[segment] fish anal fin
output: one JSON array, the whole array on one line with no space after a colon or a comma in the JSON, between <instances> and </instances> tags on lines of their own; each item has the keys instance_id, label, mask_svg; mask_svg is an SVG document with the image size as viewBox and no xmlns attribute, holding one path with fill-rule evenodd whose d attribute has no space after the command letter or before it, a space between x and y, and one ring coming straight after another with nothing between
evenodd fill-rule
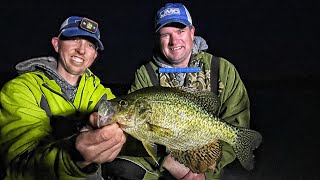
<instances>
[{"instance_id":1,"label":"fish anal fin","mask_svg":"<svg viewBox=\"0 0 320 180\"><path fill-rule=\"evenodd\" d=\"M210 171L214 171L217 164L220 161L221 157L221 144L219 140L214 140L213 142L206 145L200 148L184 151L172 150L171 154L176 160L192 170L193 172L198 173L202 173Z\"/></svg>"}]
</instances>

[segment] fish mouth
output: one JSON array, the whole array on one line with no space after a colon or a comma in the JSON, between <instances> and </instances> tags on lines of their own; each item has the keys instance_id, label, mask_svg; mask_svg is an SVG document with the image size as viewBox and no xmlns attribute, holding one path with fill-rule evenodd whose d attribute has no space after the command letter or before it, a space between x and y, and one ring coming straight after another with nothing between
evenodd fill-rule
<instances>
[{"instance_id":1,"label":"fish mouth","mask_svg":"<svg viewBox=\"0 0 320 180\"><path fill-rule=\"evenodd\" d=\"M107 125L112 124L112 117L114 113L110 113L110 114L106 116L102 116L100 114L97 122L97 125L99 128Z\"/></svg>"},{"instance_id":2,"label":"fish mouth","mask_svg":"<svg viewBox=\"0 0 320 180\"><path fill-rule=\"evenodd\" d=\"M109 101L105 100L103 101L102 101L98 109L98 113L99 115L97 123L97 125L99 128L113 123L113 117L117 110L115 106L112 106L112 105Z\"/></svg>"}]
</instances>

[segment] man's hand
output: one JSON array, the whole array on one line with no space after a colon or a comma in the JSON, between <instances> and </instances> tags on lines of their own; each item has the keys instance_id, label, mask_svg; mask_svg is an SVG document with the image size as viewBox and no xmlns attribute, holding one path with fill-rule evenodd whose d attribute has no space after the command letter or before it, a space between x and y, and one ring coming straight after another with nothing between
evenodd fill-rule
<instances>
[{"instance_id":1,"label":"man's hand","mask_svg":"<svg viewBox=\"0 0 320 180\"><path fill-rule=\"evenodd\" d=\"M83 162L79 165L85 166L91 163L99 163L110 162L114 160L119 153L126 140L126 137L123 131L117 123L116 123L103 127L99 129L90 130L85 132L80 133L76 139L75 146L84 159L85 162ZM94 126L96 126L98 115L97 113L92 113L90 116L90 123Z\"/></svg>"},{"instance_id":2,"label":"man's hand","mask_svg":"<svg viewBox=\"0 0 320 180\"><path fill-rule=\"evenodd\" d=\"M170 155L168 155L165 160L163 164L163 167L169 171L171 175L177 179L186 180L205 180L205 176L204 174L200 174L194 173L187 167L177 161Z\"/></svg>"}]
</instances>

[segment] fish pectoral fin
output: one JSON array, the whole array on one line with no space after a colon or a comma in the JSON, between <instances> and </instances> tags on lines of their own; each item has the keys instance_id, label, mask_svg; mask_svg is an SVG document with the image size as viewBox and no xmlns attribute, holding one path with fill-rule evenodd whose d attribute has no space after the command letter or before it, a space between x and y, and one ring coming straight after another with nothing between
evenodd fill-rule
<instances>
[{"instance_id":1,"label":"fish pectoral fin","mask_svg":"<svg viewBox=\"0 0 320 180\"><path fill-rule=\"evenodd\" d=\"M174 158L179 162L190 168L193 172L198 173L202 173L210 171L214 171L217 164L220 161L221 157L221 144L219 140L216 140L204 146L199 148L185 151L172 150L171 153Z\"/></svg>"},{"instance_id":2,"label":"fish pectoral fin","mask_svg":"<svg viewBox=\"0 0 320 180\"><path fill-rule=\"evenodd\" d=\"M149 131L153 131L156 135L157 134L162 137L170 137L172 136L174 132L168 128L166 128L156 125L150 123L146 123L148 124L148 129Z\"/></svg>"},{"instance_id":3,"label":"fish pectoral fin","mask_svg":"<svg viewBox=\"0 0 320 180\"><path fill-rule=\"evenodd\" d=\"M149 155L150 155L157 165L159 165L157 159L157 148L156 144L152 143L142 142L143 145Z\"/></svg>"}]
</instances>

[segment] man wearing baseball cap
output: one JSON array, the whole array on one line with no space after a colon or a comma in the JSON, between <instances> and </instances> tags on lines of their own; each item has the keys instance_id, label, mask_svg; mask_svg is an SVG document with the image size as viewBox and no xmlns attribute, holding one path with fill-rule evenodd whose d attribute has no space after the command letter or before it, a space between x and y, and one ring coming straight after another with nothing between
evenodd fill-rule
<instances>
[{"instance_id":1,"label":"man wearing baseball cap","mask_svg":"<svg viewBox=\"0 0 320 180\"><path fill-rule=\"evenodd\" d=\"M99 50L104 50L104 47L100 39L100 32L98 27L98 23L95 22L85 17L74 16L70 16L72 17L67 18L62 24L60 28L60 32L58 36L59 37L63 36L68 37L74 37L78 36L83 37L91 37L95 42L95 44Z\"/></svg>"},{"instance_id":2,"label":"man wearing baseball cap","mask_svg":"<svg viewBox=\"0 0 320 180\"><path fill-rule=\"evenodd\" d=\"M95 60L98 54L104 47L101 41L98 23L86 17L71 16L63 22L57 36L51 39L52 46L57 54L57 58L51 56L34 58L21 62L15 66L20 76L11 80L4 85L0 93L0 123L1 169L2 179L86 179L101 179L100 164L111 161L117 156L126 140L125 136L121 128L116 124L111 125L98 129L92 127L98 116L96 112L100 102L114 98L114 96L109 88L105 88L100 82L99 78L92 73L89 68Z\"/></svg>"},{"instance_id":3,"label":"man wearing baseball cap","mask_svg":"<svg viewBox=\"0 0 320 180\"><path fill-rule=\"evenodd\" d=\"M152 59L136 71L134 81L129 92L132 92L145 87L154 86L176 87L183 86L204 91L210 91L217 94L220 99L221 106L218 112L208 111L218 114L219 118L235 126L249 127L250 118L249 101L248 95L245 87L236 69L230 62L223 58L215 56L206 52L208 46L203 38L194 35L195 31L190 13L184 5L180 3L168 3L158 10L155 19L155 33L156 31L154 53ZM220 179L224 167L235 159L235 152L229 144L217 141L214 141L203 149L201 147L190 154L181 153L182 161L185 164L178 163L171 155L159 156L159 162L155 163L150 158L130 157L121 157L108 164L110 170L114 162L124 161L133 162L145 170L144 179ZM202 155L207 159L210 155L212 159L212 163L204 166L202 158L193 156ZM126 171L120 171L116 176L111 169L110 172L112 177L125 177ZM194 167L203 168L204 172L193 172ZM200 154L204 152L210 154L209 156ZM212 152L207 152L209 146ZM190 159L198 159L198 160L191 161ZM158 145L158 155L160 149ZM140 172L136 169L135 172Z\"/></svg>"}]
</instances>

